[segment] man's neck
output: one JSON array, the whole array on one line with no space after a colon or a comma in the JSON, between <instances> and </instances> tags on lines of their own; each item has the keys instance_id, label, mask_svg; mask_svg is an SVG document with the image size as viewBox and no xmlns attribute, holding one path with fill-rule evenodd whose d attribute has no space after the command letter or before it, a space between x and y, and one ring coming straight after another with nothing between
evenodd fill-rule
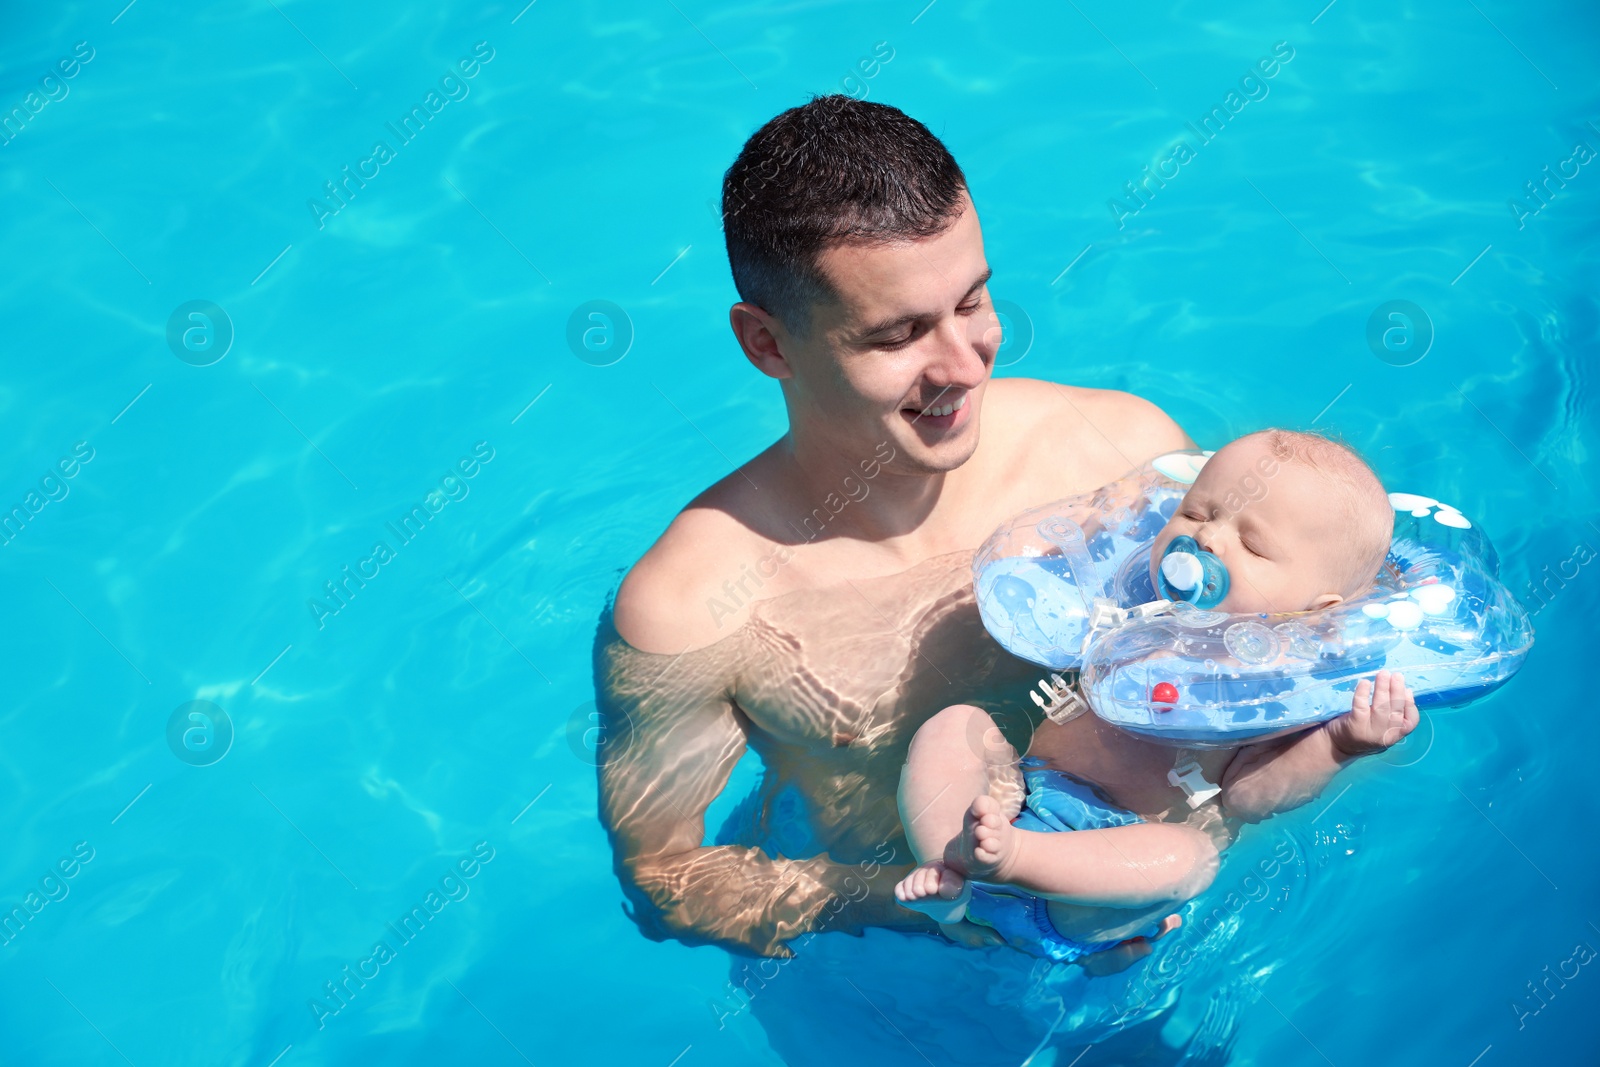
<instances>
[{"instance_id":1,"label":"man's neck","mask_svg":"<svg viewBox=\"0 0 1600 1067\"><path fill-rule=\"evenodd\" d=\"M810 442L792 432L779 444L783 460L791 470L800 520L815 508L839 509L827 526L833 534L885 545L909 557L919 558L939 548L938 515L959 506L976 454L961 468L948 472L919 472L907 470L903 451L885 438L869 447L841 448L822 441Z\"/></svg>"}]
</instances>

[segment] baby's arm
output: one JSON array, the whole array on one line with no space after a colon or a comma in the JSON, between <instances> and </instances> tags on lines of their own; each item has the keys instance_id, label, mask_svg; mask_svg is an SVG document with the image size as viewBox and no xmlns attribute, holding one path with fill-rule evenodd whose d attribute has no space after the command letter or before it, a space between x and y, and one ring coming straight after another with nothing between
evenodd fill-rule
<instances>
[{"instance_id":1,"label":"baby's arm","mask_svg":"<svg viewBox=\"0 0 1600 1067\"><path fill-rule=\"evenodd\" d=\"M1405 687L1403 674L1379 671L1375 683L1363 679L1357 686L1350 712L1284 741L1243 747L1224 771L1221 801L1230 816L1256 823L1275 813L1293 809L1317 797L1342 767L1362 756L1382 751L1406 737L1418 723L1418 711L1411 690Z\"/></svg>"}]
</instances>

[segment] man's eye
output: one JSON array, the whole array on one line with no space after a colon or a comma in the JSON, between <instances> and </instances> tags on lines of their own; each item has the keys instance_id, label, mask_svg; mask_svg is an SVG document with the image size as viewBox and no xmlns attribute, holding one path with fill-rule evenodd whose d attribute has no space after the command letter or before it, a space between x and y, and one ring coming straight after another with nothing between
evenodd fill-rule
<instances>
[{"instance_id":1,"label":"man's eye","mask_svg":"<svg viewBox=\"0 0 1600 1067\"><path fill-rule=\"evenodd\" d=\"M958 306L957 311L962 314L971 314L977 311L981 306L981 301L976 301L968 305L964 305Z\"/></svg>"}]
</instances>

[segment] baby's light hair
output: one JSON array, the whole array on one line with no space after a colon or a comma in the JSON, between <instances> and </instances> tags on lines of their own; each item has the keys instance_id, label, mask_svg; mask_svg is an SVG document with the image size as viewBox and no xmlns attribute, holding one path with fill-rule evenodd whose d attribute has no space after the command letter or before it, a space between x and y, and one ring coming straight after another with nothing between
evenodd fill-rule
<instances>
[{"instance_id":1,"label":"baby's light hair","mask_svg":"<svg viewBox=\"0 0 1600 1067\"><path fill-rule=\"evenodd\" d=\"M1341 586L1340 595L1352 596L1370 584L1383 562L1392 541L1394 514L1386 490L1372 469L1350 445L1318 433L1267 428L1240 440L1264 436L1267 449L1281 462L1298 463L1319 472L1333 488L1351 535L1340 543L1342 550L1335 559L1334 569Z\"/></svg>"}]
</instances>

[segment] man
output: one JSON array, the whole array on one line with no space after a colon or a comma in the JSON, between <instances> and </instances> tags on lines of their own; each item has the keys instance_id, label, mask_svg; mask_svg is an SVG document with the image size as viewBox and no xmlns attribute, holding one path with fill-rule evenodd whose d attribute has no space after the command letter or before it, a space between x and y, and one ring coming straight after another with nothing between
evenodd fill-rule
<instances>
[{"instance_id":1,"label":"man","mask_svg":"<svg viewBox=\"0 0 1600 1067\"><path fill-rule=\"evenodd\" d=\"M730 265L740 296L729 322L751 365L780 383L791 427L783 438L691 501L623 581L596 650L597 689L609 732L600 754L601 805L620 877L646 935L767 956L788 956L788 941L814 931L935 930L925 917L896 905L891 887L912 865L896 808L896 785L915 729L942 707L966 702L1013 721L1041 670L1007 655L983 631L971 592L970 555L1001 521L1025 508L1101 486L1159 453L1194 446L1180 428L1153 405L1127 394L989 377L1001 335L985 284L990 276L978 218L957 163L925 127L893 108L832 95L780 114L751 138L725 177L723 211ZM767 775L747 818L706 847L704 816L747 747L760 753ZM1089 768L1119 743L1087 716L1074 722ZM968 924L951 932L974 945L992 932Z\"/></svg>"}]
</instances>

